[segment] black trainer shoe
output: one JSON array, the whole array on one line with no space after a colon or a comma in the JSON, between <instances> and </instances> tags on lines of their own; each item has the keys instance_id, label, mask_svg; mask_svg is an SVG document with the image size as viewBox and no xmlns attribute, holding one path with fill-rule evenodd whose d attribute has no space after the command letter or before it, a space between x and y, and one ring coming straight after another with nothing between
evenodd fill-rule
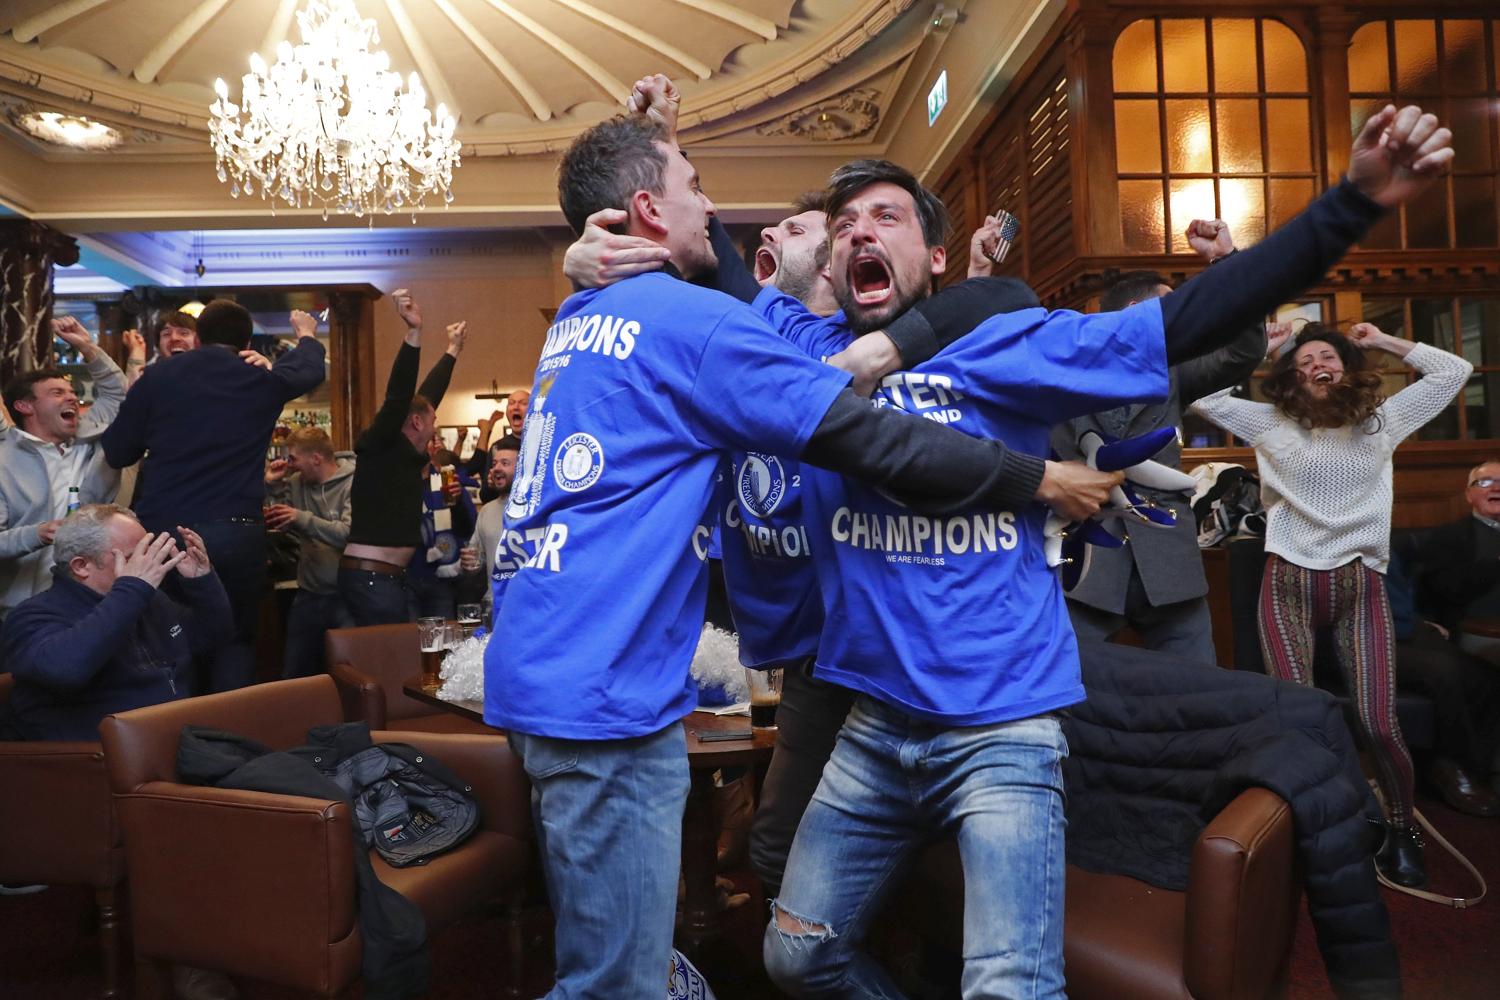
<instances>
[{"instance_id":1,"label":"black trainer shoe","mask_svg":"<svg viewBox=\"0 0 1500 1000\"><path fill-rule=\"evenodd\" d=\"M1423 858L1423 842L1417 827L1388 829L1384 844L1376 855L1376 862L1379 869L1390 881L1408 888L1421 888L1427 884L1427 875Z\"/></svg>"}]
</instances>

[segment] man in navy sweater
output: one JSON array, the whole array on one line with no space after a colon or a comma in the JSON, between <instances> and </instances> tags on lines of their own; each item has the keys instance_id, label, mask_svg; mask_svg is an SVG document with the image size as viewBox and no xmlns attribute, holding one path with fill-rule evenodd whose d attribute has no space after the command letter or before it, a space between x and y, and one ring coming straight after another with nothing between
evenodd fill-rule
<instances>
[{"instance_id":1,"label":"man in navy sweater","mask_svg":"<svg viewBox=\"0 0 1500 1000\"><path fill-rule=\"evenodd\" d=\"M300 310L290 316L299 341L268 370L242 363L238 353L247 349L254 326L250 313L237 303L221 300L210 303L197 320L201 349L178 354L151 366L131 389L115 421L102 440L108 463L121 469L144 457L141 479L144 487L133 506L146 530L160 533L184 524L202 536L230 599L235 629L233 639L218 650L210 666L209 691L224 691L248 685L254 674L254 634L266 572L266 538L262 512L265 452L283 405L316 387L325 377L324 349L316 338L316 320Z\"/></svg>"},{"instance_id":2,"label":"man in navy sweater","mask_svg":"<svg viewBox=\"0 0 1500 1000\"><path fill-rule=\"evenodd\" d=\"M232 629L226 593L214 572L201 537L190 529L178 527L186 544L180 550L170 533L149 534L129 511L111 504L90 504L69 516L58 529L54 544L54 586L22 602L7 618L0 641L6 663L16 680L9 707L11 736L31 740L98 740L98 724L106 715L188 696L194 692L192 661L230 638ZM175 568L185 604L177 603L157 588Z\"/></svg>"}]
</instances>

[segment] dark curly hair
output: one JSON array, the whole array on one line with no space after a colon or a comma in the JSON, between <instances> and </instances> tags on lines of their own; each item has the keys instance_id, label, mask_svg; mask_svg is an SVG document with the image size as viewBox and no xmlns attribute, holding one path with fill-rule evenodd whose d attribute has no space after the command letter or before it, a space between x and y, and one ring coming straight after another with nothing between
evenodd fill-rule
<instances>
[{"instance_id":1,"label":"dark curly hair","mask_svg":"<svg viewBox=\"0 0 1500 1000\"><path fill-rule=\"evenodd\" d=\"M1382 427L1378 409L1384 401L1380 373L1370 369L1364 352L1342 333L1318 323L1308 323L1297 335L1291 347L1278 357L1262 384L1264 394L1279 410L1306 428L1325 427L1364 426L1367 433L1374 433ZM1342 379L1328 387L1327 395L1320 399L1308 392L1296 365L1296 352L1306 344L1314 341L1328 343L1339 355L1344 367Z\"/></svg>"}]
</instances>

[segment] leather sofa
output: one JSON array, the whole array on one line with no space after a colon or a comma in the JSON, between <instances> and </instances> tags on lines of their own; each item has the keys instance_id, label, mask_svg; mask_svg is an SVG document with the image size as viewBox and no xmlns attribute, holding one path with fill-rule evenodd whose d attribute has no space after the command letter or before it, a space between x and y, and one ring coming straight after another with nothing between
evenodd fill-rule
<instances>
[{"instance_id":1,"label":"leather sofa","mask_svg":"<svg viewBox=\"0 0 1500 1000\"><path fill-rule=\"evenodd\" d=\"M94 888L98 917L102 971L102 997L120 996L121 931L119 898L125 873L125 854L106 775L103 749L99 742L50 741L20 742L0 741L0 801L11 818L0 824L0 884L84 885ZM8 701L14 683L10 674L0 674L0 707Z\"/></svg>"},{"instance_id":2,"label":"leather sofa","mask_svg":"<svg viewBox=\"0 0 1500 1000\"><path fill-rule=\"evenodd\" d=\"M328 630L325 644L329 673L338 683L347 721L364 720L375 730L469 733L495 737L496 731L481 724L432 707L409 697L402 689L405 682L422 674L417 625L410 623Z\"/></svg>"},{"instance_id":3,"label":"leather sofa","mask_svg":"<svg viewBox=\"0 0 1500 1000\"><path fill-rule=\"evenodd\" d=\"M1255 1000L1285 996L1302 884L1296 865L1292 814L1286 802L1265 789L1250 788L1235 798L1205 827L1194 846L1186 892L1159 889L1127 876L1095 873L1067 866L1064 951L1067 995L1074 1000ZM964 877L955 842L945 839L926 849L896 900L903 925L919 927L923 936L949 953L962 953Z\"/></svg>"},{"instance_id":4,"label":"leather sofa","mask_svg":"<svg viewBox=\"0 0 1500 1000\"><path fill-rule=\"evenodd\" d=\"M363 953L356 916L352 811L346 803L250 791L178 784L175 759L182 726L192 724L228 730L280 750L305 743L309 727L342 721L339 693L331 677L319 676L259 685L241 690L163 704L107 717L100 726L110 782L124 834L127 868L133 889L132 913L140 997L162 995L169 964L184 964L276 984L318 996L336 996L358 981ZM511 995L517 995L521 976L519 896L531 855L530 788L519 761L502 740L465 734L374 733L376 741L397 739L434 755L471 785L481 811L479 829L460 846L421 865L395 870L371 853L376 876L418 905L432 933L503 895L510 901Z\"/></svg>"}]
</instances>

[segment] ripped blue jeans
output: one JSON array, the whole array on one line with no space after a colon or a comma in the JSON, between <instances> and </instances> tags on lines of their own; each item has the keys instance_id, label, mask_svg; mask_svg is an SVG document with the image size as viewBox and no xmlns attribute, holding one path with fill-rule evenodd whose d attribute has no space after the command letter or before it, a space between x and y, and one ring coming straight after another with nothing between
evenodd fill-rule
<instances>
[{"instance_id":1,"label":"ripped blue jeans","mask_svg":"<svg viewBox=\"0 0 1500 1000\"><path fill-rule=\"evenodd\" d=\"M1064 807L1061 765L1067 745L1056 717L1048 715L987 726L945 727L916 720L876 700L861 696L848 717L815 794L799 826L763 945L766 968L778 987L796 997L845 997L895 1000L903 996L886 971L861 948L870 923L916 849L939 834L956 836L965 875L962 997L1021 999L1063 997Z\"/></svg>"}]
</instances>

